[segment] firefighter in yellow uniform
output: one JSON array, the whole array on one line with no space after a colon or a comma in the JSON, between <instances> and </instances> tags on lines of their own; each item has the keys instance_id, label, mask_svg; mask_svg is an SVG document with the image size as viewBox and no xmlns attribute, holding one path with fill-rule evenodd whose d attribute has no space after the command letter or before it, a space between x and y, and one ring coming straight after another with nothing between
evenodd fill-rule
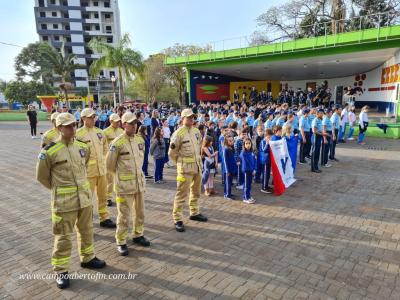
<instances>
[{"instance_id":1,"label":"firefighter in yellow uniform","mask_svg":"<svg viewBox=\"0 0 400 300\"><path fill-rule=\"evenodd\" d=\"M58 112L54 112L51 116L50 119L53 125L53 128L49 130L44 133L42 139L41 148L43 148L50 144L50 143L54 142L58 139L60 135L58 130L56 126L56 119L59 114Z\"/></svg>"},{"instance_id":2,"label":"firefighter in yellow uniform","mask_svg":"<svg viewBox=\"0 0 400 300\"><path fill-rule=\"evenodd\" d=\"M73 115L68 113L61 113L56 120L56 124L61 136L57 141L46 146L39 154L36 172L37 179L42 185L51 190L52 199L51 203L54 244L51 262L54 270L57 274L56 283L59 288L67 288L69 284L68 272L71 254L72 244L71 239L74 227L76 228L79 253L82 267L91 268L101 268L105 266L105 262L95 257L94 251L93 228L93 207L91 201L91 193L85 166L89 160L90 152L89 148L84 144L74 140L75 132L75 119Z\"/></svg>"},{"instance_id":3,"label":"firefighter in yellow uniform","mask_svg":"<svg viewBox=\"0 0 400 300\"><path fill-rule=\"evenodd\" d=\"M87 168L87 176L90 183L91 190L94 195L96 191L99 218L100 218L100 227L112 228L116 227L115 223L110 219L107 207L107 185L106 172L105 159L108 149L108 144L103 131L94 126L95 122L96 114L94 110L90 108L86 108L81 111L81 116L84 126L77 130L76 135L77 140L87 145L90 150L90 157Z\"/></svg>"},{"instance_id":4,"label":"firefighter in yellow uniform","mask_svg":"<svg viewBox=\"0 0 400 300\"><path fill-rule=\"evenodd\" d=\"M122 117L122 122L124 129L124 133L118 137L111 143L106 159L107 170L115 175L115 185L117 209L118 210L116 235L117 249L121 256L125 256L129 254L127 243L129 220L130 216L134 216L133 221L134 226L133 231L133 242L146 247L150 246L150 242L143 236L144 228L144 203L145 177L143 173L142 168L144 157L144 142L142 137L135 135L137 123L135 115L130 112L126 112Z\"/></svg>"},{"instance_id":5,"label":"firefighter in yellow uniform","mask_svg":"<svg viewBox=\"0 0 400 300\"><path fill-rule=\"evenodd\" d=\"M177 167L177 189L173 207L173 218L177 232L185 231L182 219L183 205L189 194L190 220L206 222L208 218L199 213L198 200L200 196L201 190L202 162L200 154L202 139L200 131L193 126L193 119L194 115L191 109L184 109L181 114L182 122L183 126L173 133L168 154Z\"/></svg>"},{"instance_id":6,"label":"firefighter in yellow uniform","mask_svg":"<svg viewBox=\"0 0 400 300\"><path fill-rule=\"evenodd\" d=\"M109 118L110 122L110 126L103 130L103 132L106 137L108 145L109 147L113 140L124 132L122 128L120 126L120 122L121 120L118 114L114 113L112 114L111 114ZM107 173L107 205L112 207L113 191L113 186L114 186L112 173L108 172Z\"/></svg>"}]
</instances>

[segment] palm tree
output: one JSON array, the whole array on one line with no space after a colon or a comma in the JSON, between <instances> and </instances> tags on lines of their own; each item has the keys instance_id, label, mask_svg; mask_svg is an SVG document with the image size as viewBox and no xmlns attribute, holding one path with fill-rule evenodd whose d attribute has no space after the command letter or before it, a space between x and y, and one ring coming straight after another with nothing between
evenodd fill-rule
<instances>
[{"instance_id":1,"label":"palm tree","mask_svg":"<svg viewBox=\"0 0 400 300\"><path fill-rule=\"evenodd\" d=\"M59 85L60 90L64 93L65 100L68 107L69 107L68 96L68 91L71 87L71 72L77 69L82 69L87 67L85 65L75 64L76 54L66 53L65 52L64 42L59 53L54 47L41 47L40 49L41 59L45 62L43 70L43 74L51 74L55 77L59 77L61 82Z\"/></svg>"},{"instance_id":2,"label":"palm tree","mask_svg":"<svg viewBox=\"0 0 400 300\"><path fill-rule=\"evenodd\" d=\"M89 42L89 47L96 53L101 55L100 59L95 60L90 67L90 73L94 75L98 74L102 69L109 68L116 68L118 73L118 79L120 90L120 98L119 96L120 104L124 99L124 78L129 80L133 76L141 76L143 69L143 58L141 53L129 48L131 42L128 34L124 34L121 40L115 45L111 45L100 39L96 38Z\"/></svg>"}]
</instances>

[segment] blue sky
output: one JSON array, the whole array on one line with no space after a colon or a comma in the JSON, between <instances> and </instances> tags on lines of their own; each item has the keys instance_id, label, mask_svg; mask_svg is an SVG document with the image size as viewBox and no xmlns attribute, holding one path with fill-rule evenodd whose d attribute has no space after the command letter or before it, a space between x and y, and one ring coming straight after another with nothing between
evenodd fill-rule
<instances>
[{"instance_id":1,"label":"blue sky","mask_svg":"<svg viewBox=\"0 0 400 300\"><path fill-rule=\"evenodd\" d=\"M216 41L251 34L257 27L255 19L270 6L278 4L283 1L250 0L246 1L236 0L201 0L197 1L189 0L119 0L121 19L121 28L123 33L127 32L131 35L132 47L141 52L146 57L176 43L191 44L203 44L210 41ZM0 14L0 42L10 43L23 46L38 39L36 32L33 7L34 0L20 0L16 1L0 0L1 9ZM11 80L14 76L13 60L20 50L20 48L0 44L0 79Z\"/></svg>"}]
</instances>

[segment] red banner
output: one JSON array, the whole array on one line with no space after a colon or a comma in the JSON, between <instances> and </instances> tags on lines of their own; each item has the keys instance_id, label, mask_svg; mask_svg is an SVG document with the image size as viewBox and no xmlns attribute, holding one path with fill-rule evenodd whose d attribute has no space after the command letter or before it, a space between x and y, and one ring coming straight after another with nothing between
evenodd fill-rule
<instances>
[{"instance_id":1,"label":"red banner","mask_svg":"<svg viewBox=\"0 0 400 300\"><path fill-rule=\"evenodd\" d=\"M196 96L197 100L204 101L211 101L228 100L229 98L229 94L230 90L229 88L229 84L196 84Z\"/></svg>"}]
</instances>

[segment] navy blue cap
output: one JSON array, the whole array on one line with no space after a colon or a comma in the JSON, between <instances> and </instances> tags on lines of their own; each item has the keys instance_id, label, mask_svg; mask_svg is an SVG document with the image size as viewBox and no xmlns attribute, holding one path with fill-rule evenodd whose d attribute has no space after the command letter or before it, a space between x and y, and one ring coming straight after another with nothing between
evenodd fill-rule
<instances>
[{"instance_id":1,"label":"navy blue cap","mask_svg":"<svg viewBox=\"0 0 400 300\"><path fill-rule=\"evenodd\" d=\"M247 114L246 113L242 113L241 116L242 117L247 117Z\"/></svg>"},{"instance_id":2,"label":"navy blue cap","mask_svg":"<svg viewBox=\"0 0 400 300\"><path fill-rule=\"evenodd\" d=\"M329 113L333 111L331 110L333 109L327 108L325 109L325 113Z\"/></svg>"},{"instance_id":3,"label":"navy blue cap","mask_svg":"<svg viewBox=\"0 0 400 300\"><path fill-rule=\"evenodd\" d=\"M341 105L339 104L337 104L333 107L336 109L342 108L341 107Z\"/></svg>"},{"instance_id":4,"label":"navy blue cap","mask_svg":"<svg viewBox=\"0 0 400 300\"><path fill-rule=\"evenodd\" d=\"M282 115L288 115L288 111L284 111L283 110Z\"/></svg>"},{"instance_id":5,"label":"navy blue cap","mask_svg":"<svg viewBox=\"0 0 400 300\"><path fill-rule=\"evenodd\" d=\"M274 114L275 115L280 115L280 112L279 111L275 111Z\"/></svg>"},{"instance_id":6,"label":"navy blue cap","mask_svg":"<svg viewBox=\"0 0 400 300\"><path fill-rule=\"evenodd\" d=\"M233 113L234 112L232 108L231 110L230 108L229 113Z\"/></svg>"},{"instance_id":7,"label":"navy blue cap","mask_svg":"<svg viewBox=\"0 0 400 300\"><path fill-rule=\"evenodd\" d=\"M317 113L324 113L324 109L320 108L317 110Z\"/></svg>"},{"instance_id":8,"label":"navy blue cap","mask_svg":"<svg viewBox=\"0 0 400 300\"><path fill-rule=\"evenodd\" d=\"M310 109L306 108L304 110L303 108L303 113L306 114L308 114L310 111Z\"/></svg>"},{"instance_id":9,"label":"navy blue cap","mask_svg":"<svg viewBox=\"0 0 400 300\"><path fill-rule=\"evenodd\" d=\"M237 111L234 112L235 115L239 115L239 112Z\"/></svg>"},{"instance_id":10,"label":"navy blue cap","mask_svg":"<svg viewBox=\"0 0 400 300\"><path fill-rule=\"evenodd\" d=\"M225 125L224 125L220 128L223 129L227 129L229 127Z\"/></svg>"},{"instance_id":11,"label":"navy blue cap","mask_svg":"<svg viewBox=\"0 0 400 300\"><path fill-rule=\"evenodd\" d=\"M215 108L214 107L213 112L217 112L219 111Z\"/></svg>"},{"instance_id":12,"label":"navy blue cap","mask_svg":"<svg viewBox=\"0 0 400 300\"><path fill-rule=\"evenodd\" d=\"M228 115L228 110L227 112L226 110L221 113L224 115Z\"/></svg>"}]
</instances>

